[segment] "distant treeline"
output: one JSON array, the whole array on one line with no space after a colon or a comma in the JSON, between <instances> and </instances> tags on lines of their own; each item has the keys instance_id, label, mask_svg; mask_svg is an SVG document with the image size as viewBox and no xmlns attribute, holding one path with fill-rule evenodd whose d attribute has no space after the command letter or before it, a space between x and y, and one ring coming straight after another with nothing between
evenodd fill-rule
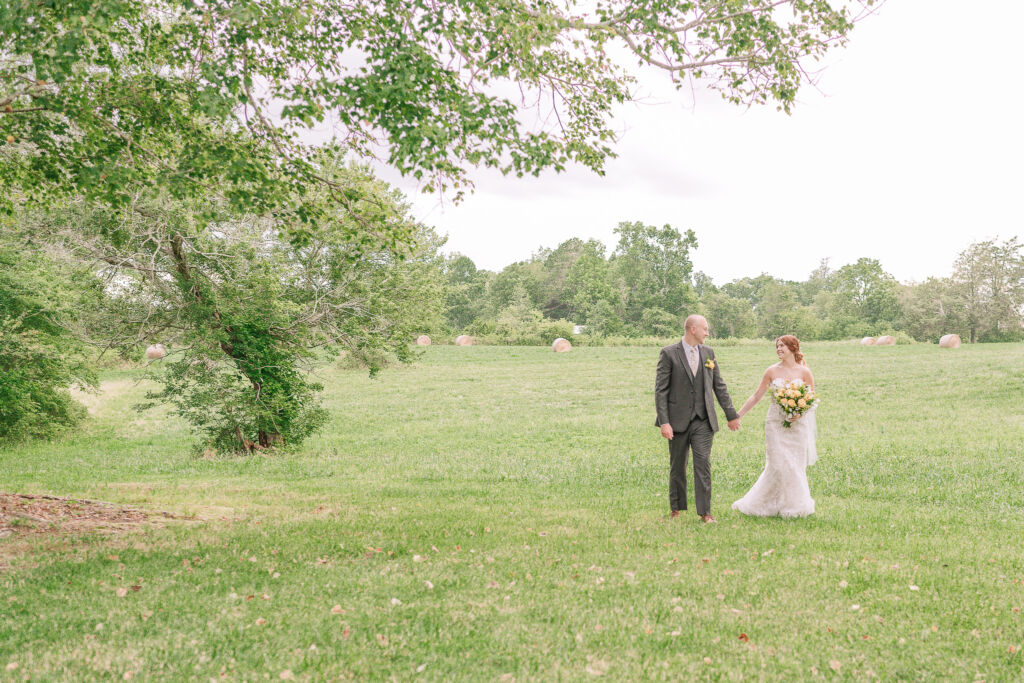
<instances>
[{"instance_id":1,"label":"distant treeline","mask_svg":"<svg viewBox=\"0 0 1024 683\"><path fill-rule=\"evenodd\" d=\"M683 234L668 225L661 228L623 221L615 231L619 241L610 254L600 241L573 238L496 272L479 269L469 257L454 253L443 260L446 289L443 324L450 333L466 333L496 344L548 344L557 336L568 336L576 325L595 342L603 338L666 337L681 334L684 317L696 312L707 316L717 337L772 338L789 332L807 340L833 340L890 334L899 339L936 342L944 334L957 333L967 342L1024 340L1024 246L1015 238L974 243L958 256L948 277L933 277L919 283L900 283L876 260L868 257L834 269L823 259L804 281L783 280L764 274L716 285L706 273L694 272L690 256L698 241L692 230Z\"/></svg>"}]
</instances>

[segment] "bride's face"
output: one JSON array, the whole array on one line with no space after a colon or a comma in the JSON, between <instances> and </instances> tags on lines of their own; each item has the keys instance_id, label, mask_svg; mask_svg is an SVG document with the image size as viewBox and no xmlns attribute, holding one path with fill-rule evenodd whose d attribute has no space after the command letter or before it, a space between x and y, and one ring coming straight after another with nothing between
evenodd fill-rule
<instances>
[{"instance_id":1,"label":"bride's face","mask_svg":"<svg viewBox=\"0 0 1024 683\"><path fill-rule=\"evenodd\" d=\"M785 361L789 357L793 355L791 351L786 344L779 340L776 344L777 355L781 360Z\"/></svg>"}]
</instances>

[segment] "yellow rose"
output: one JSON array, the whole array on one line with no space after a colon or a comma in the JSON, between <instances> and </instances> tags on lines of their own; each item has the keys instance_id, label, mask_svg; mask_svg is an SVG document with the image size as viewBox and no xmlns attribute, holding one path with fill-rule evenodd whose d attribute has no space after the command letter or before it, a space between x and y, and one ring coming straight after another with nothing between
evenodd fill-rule
<instances>
[{"instance_id":1,"label":"yellow rose","mask_svg":"<svg viewBox=\"0 0 1024 683\"><path fill-rule=\"evenodd\" d=\"M797 405L800 407L806 407L806 401L802 398L797 401Z\"/></svg>"},{"instance_id":2,"label":"yellow rose","mask_svg":"<svg viewBox=\"0 0 1024 683\"><path fill-rule=\"evenodd\" d=\"M792 398L788 400L788 405L791 407L795 407L796 405L796 403Z\"/></svg>"}]
</instances>

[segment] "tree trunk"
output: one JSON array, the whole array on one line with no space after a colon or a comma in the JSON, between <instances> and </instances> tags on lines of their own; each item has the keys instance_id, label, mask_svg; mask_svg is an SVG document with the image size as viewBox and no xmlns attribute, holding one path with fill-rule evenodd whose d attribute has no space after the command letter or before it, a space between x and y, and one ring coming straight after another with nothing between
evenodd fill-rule
<instances>
[{"instance_id":1,"label":"tree trunk","mask_svg":"<svg viewBox=\"0 0 1024 683\"><path fill-rule=\"evenodd\" d=\"M265 448L268 448L277 445L283 444L284 440L282 436L279 432L271 432L260 430L259 433L259 445Z\"/></svg>"},{"instance_id":2,"label":"tree trunk","mask_svg":"<svg viewBox=\"0 0 1024 683\"><path fill-rule=\"evenodd\" d=\"M257 447L256 443L246 438L242 432L240 426L236 424L234 427L234 433L239 442L246 453L251 454Z\"/></svg>"}]
</instances>

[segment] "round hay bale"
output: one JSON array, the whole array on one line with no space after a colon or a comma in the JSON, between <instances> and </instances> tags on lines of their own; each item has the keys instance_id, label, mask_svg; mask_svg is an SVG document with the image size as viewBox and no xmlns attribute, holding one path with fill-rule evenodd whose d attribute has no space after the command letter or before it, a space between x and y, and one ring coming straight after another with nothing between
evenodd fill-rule
<instances>
[{"instance_id":1,"label":"round hay bale","mask_svg":"<svg viewBox=\"0 0 1024 683\"><path fill-rule=\"evenodd\" d=\"M427 346L431 345L431 338L427 335L420 335L416 340L416 344L419 346Z\"/></svg>"},{"instance_id":2,"label":"round hay bale","mask_svg":"<svg viewBox=\"0 0 1024 683\"><path fill-rule=\"evenodd\" d=\"M150 345L146 350L145 354L147 359L154 360L161 359L166 356L166 350L163 344L159 344Z\"/></svg>"},{"instance_id":3,"label":"round hay bale","mask_svg":"<svg viewBox=\"0 0 1024 683\"><path fill-rule=\"evenodd\" d=\"M455 342L457 346L469 346L473 344L472 338L468 335L459 335Z\"/></svg>"},{"instance_id":4,"label":"round hay bale","mask_svg":"<svg viewBox=\"0 0 1024 683\"><path fill-rule=\"evenodd\" d=\"M962 344L961 338L956 334L948 334L940 337L939 346L942 348L960 348Z\"/></svg>"},{"instance_id":5,"label":"round hay bale","mask_svg":"<svg viewBox=\"0 0 1024 683\"><path fill-rule=\"evenodd\" d=\"M891 346L896 345L895 337L889 335L885 335L877 338L875 345L880 346Z\"/></svg>"},{"instance_id":6,"label":"round hay bale","mask_svg":"<svg viewBox=\"0 0 1024 683\"><path fill-rule=\"evenodd\" d=\"M566 339L562 338L558 338L553 341L552 347L553 351L560 353L565 352L571 351L572 347L571 343Z\"/></svg>"},{"instance_id":7,"label":"round hay bale","mask_svg":"<svg viewBox=\"0 0 1024 683\"><path fill-rule=\"evenodd\" d=\"M859 343L863 346L870 346L876 344L876 339L872 337L864 337Z\"/></svg>"}]
</instances>

